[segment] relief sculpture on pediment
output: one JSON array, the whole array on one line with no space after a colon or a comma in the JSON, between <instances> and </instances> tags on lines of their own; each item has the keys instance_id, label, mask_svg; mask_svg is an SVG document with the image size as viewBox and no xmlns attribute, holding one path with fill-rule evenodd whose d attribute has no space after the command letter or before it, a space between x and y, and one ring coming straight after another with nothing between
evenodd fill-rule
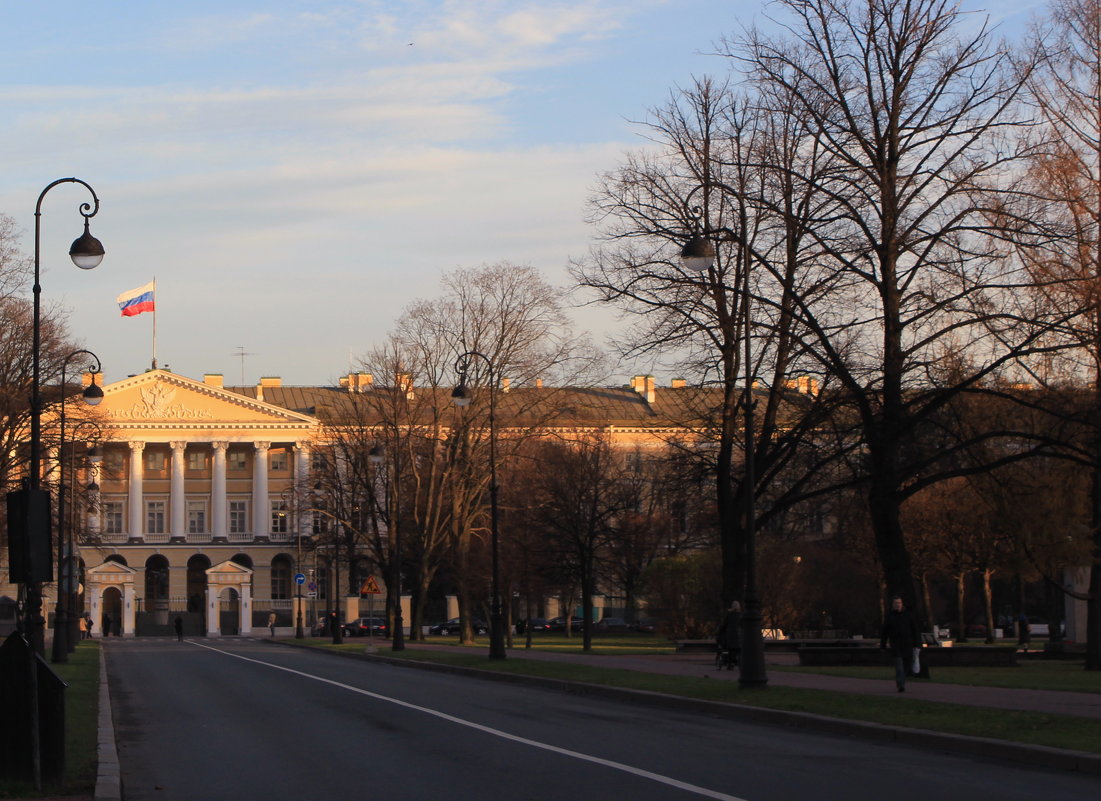
<instances>
[{"instance_id":1,"label":"relief sculpture on pediment","mask_svg":"<svg viewBox=\"0 0 1101 801\"><path fill-rule=\"evenodd\" d=\"M107 411L112 417L130 419L163 419L184 420L207 419L214 417L211 410L202 408L190 408L181 403L174 403L177 392L176 388L160 383L156 383L140 389L141 401L127 408Z\"/></svg>"}]
</instances>

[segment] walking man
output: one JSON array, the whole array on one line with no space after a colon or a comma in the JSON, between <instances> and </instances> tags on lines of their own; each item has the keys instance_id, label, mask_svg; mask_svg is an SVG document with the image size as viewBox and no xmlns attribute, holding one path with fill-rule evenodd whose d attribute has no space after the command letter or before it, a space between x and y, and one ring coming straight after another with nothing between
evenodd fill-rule
<instances>
[{"instance_id":1,"label":"walking man","mask_svg":"<svg viewBox=\"0 0 1101 801\"><path fill-rule=\"evenodd\" d=\"M886 650L889 642L894 657L896 686L899 693L905 692L906 677L913 662L914 650L920 641L917 625L912 616L904 607L902 597L896 596L892 598L891 609L888 613L882 628L880 646L881 650Z\"/></svg>"}]
</instances>

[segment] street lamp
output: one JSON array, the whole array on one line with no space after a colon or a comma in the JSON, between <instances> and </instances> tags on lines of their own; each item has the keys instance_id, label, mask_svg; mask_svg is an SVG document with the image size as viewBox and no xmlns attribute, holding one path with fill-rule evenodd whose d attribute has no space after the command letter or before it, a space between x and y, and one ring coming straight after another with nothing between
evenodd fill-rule
<instances>
[{"instance_id":1,"label":"street lamp","mask_svg":"<svg viewBox=\"0 0 1101 801\"><path fill-rule=\"evenodd\" d=\"M58 554L57 596L55 608L54 635L52 650L52 661L56 663L68 662L68 654L72 649L70 641L72 629L69 618L72 611L73 557L74 542L71 534L66 540L65 511L66 490L64 478L64 450L65 446L67 371L70 361L79 356L87 356L91 361L87 368L92 377L91 383L84 389L82 396L87 405L96 406L103 400L104 392L95 382L95 376L102 372L100 360L93 352L84 349L71 352L62 360L61 373L61 392L59 404L59 434L58 457L59 473L57 511L57 532Z\"/></svg>"},{"instance_id":2,"label":"street lamp","mask_svg":"<svg viewBox=\"0 0 1101 801\"><path fill-rule=\"evenodd\" d=\"M79 598L79 560L77 556L75 514L76 506L75 500L70 505L72 510L68 517L68 528L67 537L69 560L68 625L68 651L72 653L80 639L78 602ZM73 428L69 460L69 490L71 498L75 495L76 481L76 458L75 447L78 433L87 426L95 427L97 439L99 434L99 421L87 419L79 422ZM88 444L86 452L87 463L93 467L101 463L103 459L102 449L98 446ZM86 487L89 509L94 509L100 488L93 478Z\"/></svg>"},{"instance_id":3,"label":"street lamp","mask_svg":"<svg viewBox=\"0 0 1101 801\"><path fill-rule=\"evenodd\" d=\"M683 268L694 272L706 273L707 280L713 284L719 280L715 271L716 252L711 238L740 244L741 288L743 307L743 326L742 337L745 377L742 398L744 417L744 521L746 564L746 577L744 607L741 618L742 630L742 649L739 664L739 684L743 687L764 687L768 681L765 667L761 602L757 586L756 565L755 457L754 440L754 404L752 392L755 377L752 363L751 332L750 252L743 236L737 232L724 228L703 230L701 226L702 208L688 207L687 202L695 191L705 187L699 186L690 193L685 203L693 223L693 233L681 250L680 257ZM742 233L746 229L743 220Z\"/></svg>"},{"instance_id":4,"label":"street lamp","mask_svg":"<svg viewBox=\"0 0 1101 801\"><path fill-rule=\"evenodd\" d=\"M91 193L94 203L81 203L79 210L84 219L84 233L72 243L69 253L74 264L81 269L92 269L100 263L104 254L103 245L89 233L89 219L99 211L99 199L88 184L76 178L62 178L54 181L44 188L36 201L35 224L32 338L32 374L30 408L30 447L28 477L25 489L12 494L11 505L21 509L15 526L9 526L9 536L16 539L21 549L21 564L11 564L14 579L23 585L24 605L24 634L34 651L44 655L43 622L41 615L41 582L51 580L49 508L49 491L41 489L41 417L43 404L41 394L41 294L40 273L41 251L41 207L46 194L57 185L64 183L79 183Z\"/></svg>"},{"instance_id":5,"label":"street lamp","mask_svg":"<svg viewBox=\"0 0 1101 801\"><path fill-rule=\"evenodd\" d=\"M404 638L404 624L402 606L402 590L401 571L402 551L401 532L399 513L398 483L400 479L400 471L395 463L392 477L387 469L384 480L388 532L392 532L394 539L394 551L392 557L392 584L396 598L396 604L392 637L392 651L401 651L405 649ZM385 456L385 448L377 444L369 450L368 460L377 467L383 464ZM395 449L395 462L398 458Z\"/></svg>"},{"instance_id":6,"label":"street lamp","mask_svg":"<svg viewBox=\"0 0 1101 801\"><path fill-rule=\"evenodd\" d=\"M492 360L481 352L470 350L459 355L455 369L459 376L459 383L452 392L452 398L456 406L463 408L470 404L472 397L466 383L472 359L481 358L488 367L487 383L489 388L489 450L492 571L490 637L489 659L506 659L500 588L499 561L499 528L495 417L497 381Z\"/></svg>"},{"instance_id":7,"label":"street lamp","mask_svg":"<svg viewBox=\"0 0 1101 801\"><path fill-rule=\"evenodd\" d=\"M301 572L302 568L302 538L298 498L297 492L292 489L291 500L291 526L294 533L296 545L296 560L295 567L296 573ZM296 639L304 639L302 585L296 578L296 620L295 635ZM287 490L281 493L282 502L281 506L283 511L287 511Z\"/></svg>"}]
</instances>

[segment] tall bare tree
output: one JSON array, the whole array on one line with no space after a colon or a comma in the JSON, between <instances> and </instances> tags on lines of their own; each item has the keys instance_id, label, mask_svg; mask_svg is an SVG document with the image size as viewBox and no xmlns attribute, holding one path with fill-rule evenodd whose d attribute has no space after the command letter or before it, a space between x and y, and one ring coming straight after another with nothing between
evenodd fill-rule
<instances>
[{"instance_id":1,"label":"tall bare tree","mask_svg":"<svg viewBox=\"0 0 1101 801\"><path fill-rule=\"evenodd\" d=\"M809 141L826 152L833 170L818 185L831 199L830 210L807 229L817 246L821 269L834 277L827 303L798 303L797 313L815 341L807 343L850 402L866 452L863 464L871 522L888 590L918 609L910 557L899 514L904 499L925 486L961 469L953 453L974 443L944 441L937 451L912 458L912 446L941 410L956 397L994 379L1039 343L1046 328L1018 298L1025 281L1016 263L998 248L1004 233L992 220L986 189L1012 194L1011 177L1025 150L1015 135L1021 123L1017 104L1027 74L1009 70L1008 55L983 24L965 24L954 0L777 0L784 13L778 36L752 31L727 42L727 51L758 85L784 87L809 119ZM938 369L939 362L957 357L967 368L951 374Z\"/></svg>"},{"instance_id":2,"label":"tall bare tree","mask_svg":"<svg viewBox=\"0 0 1101 801\"><path fill-rule=\"evenodd\" d=\"M1042 124L1041 146L1031 161L1026 183L1039 200L1037 212L1054 235L1035 242L1026 240L1020 250L1043 303L1068 315L1068 324L1060 330L1064 342L1074 347L1060 365L1067 369L1038 371L1035 377L1046 382L1060 381L1092 386L1092 395L1082 416L1085 431L1074 445L1073 456L1088 465L1093 475L1089 492L1092 544L1087 602L1087 670L1101 670L1101 53L1101 4L1096 0L1052 0L1048 16L1035 32L1030 56L1040 67L1028 73L1030 95Z\"/></svg>"}]
</instances>

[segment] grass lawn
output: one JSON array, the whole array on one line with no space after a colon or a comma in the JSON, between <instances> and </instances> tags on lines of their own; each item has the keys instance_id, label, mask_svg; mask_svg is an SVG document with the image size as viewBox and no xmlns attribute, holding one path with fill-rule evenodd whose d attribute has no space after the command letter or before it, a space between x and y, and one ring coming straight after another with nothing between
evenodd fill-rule
<instances>
[{"instance_id":1,"label":"grass lawn","mask_svg":"<svg viewBox=\"0 0 1101 801\"><path fill-rule=\"evenodd\" d=\"M1101 672L1085 671L1081 660L1032 660L1019 662L1017 667L940 667L931 669L931 682L936 683L996 687L1096 693L1101 693ZM884 678L883 667L787 667L771 666L770 670L778 670L815 673L825 675L860 678Z\"/></svg>"},{"instance_id":2,"label":"grass lawn","mask_svg":"<svg viewBox=\"0 0 1101 801\"><path fill-rule=\"evenodd\" d=\"M91 796L94 791L97 767L97 732L98 698L100 671L98 641L87 640L78 644L67 663L50 665L68 685L65 692L66 736L66 779L62 787L47 787L41 795L55 796L59 794ZM0 798L32 798L36 796L32 785L13 782L0 782Z\"/></svg>"},{"instance_id":3,"label":"grass lawn","mask_svg":"<svg viewBox=\"0 0 1101 801\"><path fill-rule=\"evenodd\" d=\"M654 674L557 662L524 660L522 647L510 650L508 661L489 660L484 650L486 638L479 638L477 649L457 646L452 650L438 651L411 649L395 654L388 649L388 640L379 640L381 656L475 668L483 670L630 688L708 700L784 710L912 728L983 737L1101 754L1101 729L1096 720L1070 716L1001 710L925 701L891 695L882 697L772 685L766 691L741 689L736 682ZM957 672L971 684L1052 689L1079 689L1097 685L1101 676L1084 673L1080 663L1036 662L1021 668L960 668L935 670L934 680L946 681ZM672 653L671 643L657 641L652 650L636 640L633 644L601 643L596 653ZM305 641L301 644L363 654L364 640L357 638L335 647L327 640ZM823 673L882 678L882 668L821 669ZM580 644L546 639L539 649L580 652ZM1018 684L998 684L1010 681L1010 674L1019 674ZM428 643L444 644L444 638L430 638Z\"/></svg>"}]
</instances>

